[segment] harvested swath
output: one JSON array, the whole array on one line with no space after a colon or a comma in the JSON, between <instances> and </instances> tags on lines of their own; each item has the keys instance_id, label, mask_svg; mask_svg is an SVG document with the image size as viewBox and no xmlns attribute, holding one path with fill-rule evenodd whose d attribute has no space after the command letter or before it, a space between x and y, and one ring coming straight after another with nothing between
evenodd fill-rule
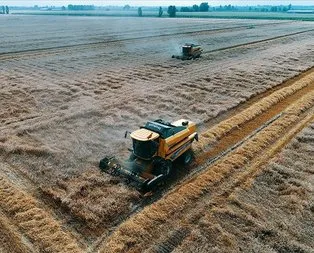
<instances>
[{"instance_id":1,"label":"harvested swath","mask_svg":"<svg viewBox=\"0 0 314 253\"><path fill-rule=\"evenodd\" d=\"M117 217L121 217L132 210L134 204L138 202L141 196L139 192L135 189L130 188L119 182L119 180L107 175L101 175L96 169L90 169L78 176L56 181L58 186L50 187L41 187L42 192L60 206L67 210L77 219L84 222L84 226L94 229L98 227L104 229L116 221Z\"/></svg>"},{"instance_id":2,"label":"harvested swath","mask_svg":"<svg viewBox=\"0 0 314 253\"><path fill-rule=\"evenodd\" d=\"M30 139L27 135L25 139L21 138L21 134L17 136L15 135L8 137L2 137L0 140L0 153L7 154L27 154L37 156L48 156L53 154L54 152L50 149L41 143L37 141Z\"/></svg>"},{"instance_id":3,"label":"harvested swath","mask_svg":"<svg viewBox=\"0 0 314 253\"><path fill-rule=\"evenodd\" d=\"M184 221L189 220L184 224L193 228L191 232L174 252L232 252L236 249L243 249L247 252L312 252L314 244L312 237L314 230L312 225L314 217L311 211L313 205L312 190L313 183L306 168L314 168L314 161L313 152L307 150L307 140L302 139L314 133L310 126L303 129L313 118L313 114L309 114L290 131L263 152L263 154L254 159L254 163L241 170L244 174L234 173L228 182L218 186L218 194L213 193L200 200L197 204L197 208L190 209L184 217ZM283 150L269 165L260 167L260 162L269 163L270 158L288 142L293 136L297 137ZM247 188L247 180L253 180L254 187ZM256 169L257 165L260 171L264 171L261 175ZM166 241L161 236L160 241ZM296 135L302 129L302 133Z\"/></svg>"},{"instance_id":4,"label":"harvested swath","mask_svg":"<svg viewBox=\"0 0 314 253\"><path fill-rule=\"evenodd\" d=\"M171 192L161 200L146 208L141 212L124 223L108 239L101 248L100 252L139 252L150 243L158 238L162 234L163 230L168 230L171 226L171 222L176 219L180 219L182 211L194 205L192 204L201 197L203 193L216 183L220 182L226 176L241 167L245 166L253 158L270 145L286 131L288 127L295 123L300 119L300 115L306 110L312 107L314 103L314 92L311 92L298 101L288 109L284 115L268 127L259 133L253 138L216 164L194 179Z\"/></svg>"},{"instance_id":5,"label":"harvested swath","mask_svg":"<svg viewBox=\"0 0 314 253\"><path fill-rule=\"evenodd\" d=\"M27 145L22 145L13 147L9 147L9 146L4 144L0 144L0 153L13 154L27 154L37 156L48 156L52 154L52 153L53 152L46 148L35 147Z\"/></svg>"},{"instance_id":6,"label":"harvested swath","mask_svg":"<svg viewBox=\"0 0 314 253\"><path fill-rule=\"evenodd\" d=\"M281 89L264 98L260 101L254 104L240 113L224 121L204 132L201 136L199 143L194 148L196 153L199 153L203 151L210 145L216 142L231 131L236 128L237 128L246 122L253 119L284 99L289 96L305 87L309 85L314 82L314 72L299 80L292 85Z\"/></svg>"},{"instance_id":7,"label":"harvested swath","mask_svg":"<svg viewBox=\"0 0 314 253\"><path fill-rule=\"evenodd\" d=\"M7 218L0 213L0 252L7 253L13 253L11 252L20 253L25 253L32 252L22 241L21 235L16 230L10 223Z\"/></svg>"},{"instance_id":8,"label":"harvested swath","mask_svg":"<svg viewBox=\"0 0 314 253\"><path fill-rule=\"evenodd\" d=\"M68 232L64 231L59 223L48 213L40 207L38 202L33 198L15 187L5 178L1 175L0 180L0 209L11 218L11 222L15 224L29 239L40 251L49 252L81 252L81 250L76 242Z\"/></svg>"},{"instance_id":9,"label":"harvested swath","mask_svg":"<svg viewBox=\"0 0 314 253\"><path fill-rule=\"evenodd\" d=\"M312 225L314 220L313 211L313 181L312 179L314 164L313 152L307 148L314 145L313 139L310 146L303 139L309 131L313 133L310 126L303 130L275 158L266 165L261 168L256 173L260 176L252 175L255 179L253 183L254 187L242 189L247 185L240 184L229 198L229 206L238 207L245 211L246 215L253 215L251 209L259 210L259 216L254 225L250 231L255 231L253 236L261 239L265 246L269 246L277 252L312 252L314 244L313 239L313 235L314 229ZM223 226L229 222L222 216L219 223ZM290 131L289 133L279 140L274 147L282 144L283 139L290 135ZM296 128L306 122L312 119L305 119L305 121L298 124ZM247 249L248 253L254 250ZM244 243L249 245L249 240ZM241 227L238 221L236 225ZM241 240L237 235L238 242ZM254 170L255 164L252 168L248 168ZM309 116L313 115L313 113L309 113ZM292 129L291 134L293 134L294 129ZM244 237L249 237L246 233ZM256 160L261 160L260 157ZM257 244L253 243L254 247Z\"/></svg>"},{"instance_id":10,"label":"harvested swath","mask_svg":"<svg viewBox=\"0 0 314 253\"><path fill-rule=\"evenodd\" d=\"M237 187L247 188L251 186L255 177L262 172L265 168L264 164L266 164L269 160L271 158L286 144L297 134L297 132L304 128L308 123L314 120L314 116L310 114L301 121L301 122L282 138L275 145L262 155L258 157L257 161L254 164L250 165L249 169L240 174L235 178L234 179L234 185Z\"/></svg>"}]
</instances>

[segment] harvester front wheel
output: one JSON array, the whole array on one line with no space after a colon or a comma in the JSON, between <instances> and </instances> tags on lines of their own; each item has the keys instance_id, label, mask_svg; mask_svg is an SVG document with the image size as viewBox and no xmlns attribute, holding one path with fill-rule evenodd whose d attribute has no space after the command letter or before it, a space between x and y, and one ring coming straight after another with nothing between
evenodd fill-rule
<instances>
[{"instance_id":1,"label":"harvester front wheel","mask_svg":"<svg viewBox=\"0 0 314 253\"><path fill-rule=\"evenodd\" d=\"M172 171L172 165L171 161L167 160L157 160L153 165L153 173L158 176L158 175L162 174L166 177L170 175Z\"/></svg>"},{"instance_id":2,"label":"harvester front wheel","mask_svg":"<svg viewBox=\"0 0 314 253\"><path fill-rule=\"evenodd\" d=\"M169 176L171 174L172 170L172 165L171 161L167 160L165 161L164 162L162 168L162 174L165 176Z\"/></svg>"},{"instance_id":3,"label":"harvester front wheel","mask_svg":"<svg viewBox=\"0 0 314 253\"><path fill-rule=\"evenodd\" d=\"M129 159L129 161L133 161L137 158L136 157L133 152L130 154L128 161Z\"/></svg>"}]
</instances>

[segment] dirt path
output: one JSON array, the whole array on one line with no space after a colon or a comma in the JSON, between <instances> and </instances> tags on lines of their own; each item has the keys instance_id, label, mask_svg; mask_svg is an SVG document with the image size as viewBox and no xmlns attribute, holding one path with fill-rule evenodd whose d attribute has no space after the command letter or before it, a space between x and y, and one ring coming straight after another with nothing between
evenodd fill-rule
<instances>
[{"instance_id":1,"label":"dirt path","mask_svg":"<svg viewBox=\"0 0 314 253\"><path fill-rule=\"evenodd\" d=\"M211 226L217 226L216 235L210 235L218 238L221 237L222 241L209 241L208 245L223 245L233 252L237 252L237 246L244 247L240 244L241 239L233 237L232 232L235 236L239 236L240 232L233 228L234 224L228 222L237 220L239 228L243 224L245 233L257 233L263 234L263 231L270 231L270 227L277 227L269 222L261 221L262 214L258 207L248 204L246 200L240 197L239 193L251 190L251 185L255 182L257 177L273 157L301 131L311 123L314 119L311 114L304 118L295 126L272 145L265 152L261 157L253 159L252 163L242 169L240 168L234 173L229 175L211 188L201 201L195 203L195 206L186 212L185 216L188 216L188 221L181 221L167 236L163 236L147 250L152 251L160 250L163 252L193 252L197 246L195 244L188 246L188 244L195 240L194 236L196 236L195 232L200 230L206 224L211 230ZM288 238L294 237L284 229L278 236L276 240L272 241L264 242L265 244L276 245L272 247L280 247L276 241L284 241ZM298 245L293 239L287 244L287 248L293 248L293 244ZM305 245L299 244L299 248L310 249ZM254 241L251 245L247 245L249 248L254 247ZM206 248L207 244L204 241L202 246ZM218 223L222 226L220 231ZM304 234L307 238L310 234ZM224 236L226 241L223 241ZM260 225L265 222L266 224Z\"/></svg>"}]
</instances>

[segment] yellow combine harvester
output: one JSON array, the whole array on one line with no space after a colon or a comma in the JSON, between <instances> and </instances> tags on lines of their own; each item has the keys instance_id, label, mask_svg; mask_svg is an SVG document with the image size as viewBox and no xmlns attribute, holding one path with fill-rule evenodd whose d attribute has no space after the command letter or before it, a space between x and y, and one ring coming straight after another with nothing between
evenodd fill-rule
<instances>
[{"instance_id":1,"label":"yellow combine harvester","mask_svg":"<svg viewBox=\"0 0 314 253\"><path fill-rule=\"evenodd\" d=\"M195 123L187 120L182 119L171 123L169 123L162 120L148 121L144 126L130 134L133 144L132 152L129 159L120 165L116 159L112 157L106 157L100 161L99 167L103 171L116 176L121 175L136 183L137 187L144 191L147 191L155 189L171 175L172 167L172 162L180 158L185 165L191 163L193 156L191 149L192 143L194 140L198 140L198 136ZM125 136L127 136L127 131Z\"/></svg>"},{"instance_id":2,"label":"yellow combine harvester","mask_svg":"<svg viewBox=\"0 0 314 253\"><path fill-rule=\"evenodd\" d=\"M173 58L184 60L188 60L195 59L200 57L203 51L200 45L196 45L191 43L187 43L182 46L182 54L178 56L172 55L172 59Z\"/></svg>"}]
</instances>

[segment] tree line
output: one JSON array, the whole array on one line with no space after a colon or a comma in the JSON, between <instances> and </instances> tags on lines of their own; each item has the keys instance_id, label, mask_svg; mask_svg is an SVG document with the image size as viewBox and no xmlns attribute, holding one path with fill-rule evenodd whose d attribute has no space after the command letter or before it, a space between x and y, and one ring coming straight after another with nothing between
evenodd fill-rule
<instances>
[{"instance_id":1,"label":"tree line","mask_svg":"<svg viewBox=\"0 0 314 253\"><path fill-rule=\"evenodd\" d=\"M181 7L180 11L183 12L208 12L209 10L209 6L207 2L204 2L199 5L195 4L191 7Z\"/></svg>"},{"instance_id":2,"label":"tree line","mask_svg":"<svg viewBox=\"0 0 314 253\"><path fill-rule=\"evenodd\" d=\"M7 6L2 6L2 9L1 7L2 11L0 11L0 14L9 14L9 7Z\"/></svg>"},{"instance_id":3,"label":"tree line","mask_svg":"<svg viewBox=\"0 0 314 253\"><path fill-rule=\"evenodd\" d=\"M68 4L68 10L95 10L95 9L94 5L74 5L70 4L69 6Z\"/></svg>"}]
</instances>

